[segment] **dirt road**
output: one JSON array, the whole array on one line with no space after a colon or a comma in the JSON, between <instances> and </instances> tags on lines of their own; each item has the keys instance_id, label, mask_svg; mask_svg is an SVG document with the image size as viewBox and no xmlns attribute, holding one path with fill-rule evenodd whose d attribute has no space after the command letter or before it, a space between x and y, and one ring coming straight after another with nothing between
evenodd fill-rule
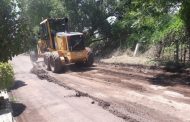
<instances>
[{"instance_id":1,"label":"dirt road","mask_svg":"<svg viewBox=\"0 0 190 122\"><path fill-rule=\"evenodd\" d=\"M141 122L190 122L190 99L189 78L187 74L179 74L164 72L159 70L137 69L133 69L133 68L110 65L95 64L95 66L91 68L77 68L73 65L67 66L65 71L63 73L57 74L50 72L46 72L43 68L43 63L39 61L35 67L34 73L35 73L42 79L46 79L51 82L49 83L43 80L41 81L33 75L29 73L22 75L26 71L22 71L21 64L25 64L28 65L28 57L24 56L20 56L15 59L17 65L16 68L22 73L18 73L24 77L28 77L29 74L37 80L35 87L40 86L48 90L41 92L37 90L29 94L35 94L38 99L38 94L41 93L41 101L47 100L48 102L48 97L44 99L44 94L51 95L55 94L54 98L63 100L65 99L60 96L64 96L64 91L63 89L67 88L71 89L85 97L82 99L89 99L84 104L92 108L89 101L93 101L113 115L117 116L121 118L126 121ZM52 90L54 86L58 87L59 85L64 87L59 87L59 93L57 90L53 91ZM48 111L40 111L40 109L36 109L34 110L40 114ZM51 110L48 105L42 108ZM104 121L116 120L112 119L107 120L105 119L101 119ZM76 102L81 106L86 106L81 103ZM24 66L28 69L33 67ZM15 96L22 96L21 93L19 95L15 94ZM23 92L25 91L24 87L28 87L26 86L23 87ZM29 88L33 89L34 85ZM33 84L34 80L31 80L32 84ZM55 96L59 94L59 98ZM79 98L74 98L78 101ZM46 87L43 85L48 84ZM29 98L27 96L23 98ZM80 108L76 110L81 110ZM108 117L102 115L106 118ZM30 92L33 90L29 90Z\"/></svg>"},{"instance_id":2,"label":"dirt road","mask_svg":"<svg viewBox=\"0 0 190 122\"><path fill-rule=\"evenodd\" d=\"M12 97L13 105L13 114L17 122L74 122L91 122L89 121L98 122L111 121L116 122L124 120L103 109L99 106L97 102L92 99L88 97L82 96L74 90L70 90L60 86L54 83L49 82L45 80L40 80L36 75L29 73L33 66L30 61L29 57L21 55L14 58L12 62L15 72L15 85L12 91L13 99Z\"/></svg>"}]
</instances>

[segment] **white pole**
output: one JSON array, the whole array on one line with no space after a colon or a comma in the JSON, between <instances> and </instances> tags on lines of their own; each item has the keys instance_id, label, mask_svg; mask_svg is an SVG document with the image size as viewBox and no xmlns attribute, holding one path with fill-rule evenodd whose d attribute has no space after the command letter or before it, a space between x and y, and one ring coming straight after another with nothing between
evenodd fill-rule
<instances>
[{"instance_id":1,"label":"white pole","mask_svg":"<svg viewBox=\"0 0 190 122\"><path fill-rule=\"evenodd\" d=\"M137 43L136 46L133 56L135 57L137 55L140 45L140 43Z\"/></svg>"}]
</instances>

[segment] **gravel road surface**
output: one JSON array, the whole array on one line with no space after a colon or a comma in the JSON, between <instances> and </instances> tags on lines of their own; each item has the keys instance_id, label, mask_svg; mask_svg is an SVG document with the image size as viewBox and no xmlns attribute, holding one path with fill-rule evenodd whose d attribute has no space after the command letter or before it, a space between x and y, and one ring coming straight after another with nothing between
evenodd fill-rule
<instances>
[{"instance_id":1,"label":"gravel road surface","mask_svg":"<svg viewBox=\"0 0 190 122\"><path fill-rule=\"evenodd\" d=\"M160 70L150 69L143 68L103 64L99 63L90 68L80 67L76 67L75 65L65 66L63 72L59 74L56 74L45 70L41 58L34 66L32 66L28 56L20 55L15 58L12 62L14 66L16 74L16 87L12 92L16 102L15 109L17 109L20 104L24 110L17 111L16 115L16 119L20 121L88 121L102 121L106 122L115 121L146 122L190 122L190 77L188 73L172 73ZM29 73L31 69L34 74Z\"/></svg>"},{"instance_id":2,"label":"gravel road surface","mask_svg":"<svg viewBox=\"0 0 190 122\"><path fill-rule=\"evenodd\" d=\"M41 80L35 75L29 72L33 67L28 56L21 55L14 58L12 62L15 72L15 84L11 92L12 98L13 114L17 122L92 122L112 122L125 121L121 118L120 118L105 110L100 106L99 106L97 102L92 99L88 97L78 95L76 91L69 89L63 87L51 82L49 82L46 80Z\"/></svg>"}]
</instances>

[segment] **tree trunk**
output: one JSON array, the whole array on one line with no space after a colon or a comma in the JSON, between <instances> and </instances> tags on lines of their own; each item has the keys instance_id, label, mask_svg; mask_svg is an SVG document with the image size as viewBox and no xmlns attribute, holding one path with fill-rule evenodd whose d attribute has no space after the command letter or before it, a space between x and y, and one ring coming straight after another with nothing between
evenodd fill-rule
<instances>
[{"instance_id":1,"label":"tree trunk","mask_svg":"<svg viewBox=\"0 0 190 122\"><path fill-rule=\"evenodd\" d=\"M175 59L174 59L176 63L179 63L179 40L177 38L175 41L176 48L175 53Z\"/></svg>"},{"instance_id":2,"label":"tree trunk","mask_svg":"<svg viewBox=\"0 0 190 122\"><path fill-rule=\"evenodd\" d=\"M3 103L4 105L4 97L0 97L0 110L4 108Z\"/></svg>"},{"instance_id":3,"label":"tree trunk","mask_svg":"<svg viewBox=\"0 0 190 122\"><path fill-rule=\"evenodd\" d=\"M180 44L180 62L183 62L183 51L184 53L183 48L183 44Z\"/></svg>"},{"instance_id":4,"label":"tree trunk","mask_svg":"<svg viewBox=\"0 0 190 122\"><path fill-rule=\"evenodd\" d=\"M156 54L156 58L158 59L162 56L161 55L163 48L163 43L164 42L160 41L156 48L156 52L157 50Z\"/></svg>"},{"instance_id":5,"label":"tree trunk","mask_svg":"<svg viewBox=\"0 0 190 122\"><path fill-rule=\"evenodd\" d=\"M184 51L184 57L183 62L185 65L186 61L186 56L187 50L185 46Z\"/></svg>"}]
</instances>

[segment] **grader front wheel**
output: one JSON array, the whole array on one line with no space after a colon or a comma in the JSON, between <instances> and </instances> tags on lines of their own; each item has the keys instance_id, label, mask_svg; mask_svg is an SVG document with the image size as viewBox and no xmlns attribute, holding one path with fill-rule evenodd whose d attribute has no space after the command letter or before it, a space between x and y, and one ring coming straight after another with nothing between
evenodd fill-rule
<instances>
[{"instance_id":1,"label":"grader front wheel","mask_svg":"<svg viewBox=\"0 0 190 122\"><path fill-rule=\"evenodd\" d=\"M31 62L36 62L38 59L38 54L36 50L32 50L31 52L30 50L30 58Z\"/></svg>"},{"instance_id":2,"label":"grader front wheel","mask_svg":"<svg viewBox=\"0 0 190 122\"><path fill-rule=\"evenodd\" d=\"M50 53L45 53L44 56L44 62L45 66L44 64L46 70L50 71L51 70L50 65Z\"/></svg>"}]
</instances>

